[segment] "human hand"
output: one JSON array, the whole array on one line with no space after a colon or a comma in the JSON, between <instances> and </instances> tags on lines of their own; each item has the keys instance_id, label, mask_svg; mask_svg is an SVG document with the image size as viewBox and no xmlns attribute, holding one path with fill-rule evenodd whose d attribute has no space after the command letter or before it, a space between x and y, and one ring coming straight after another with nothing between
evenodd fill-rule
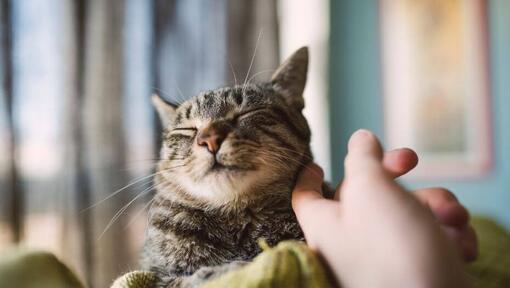
<instances>
[{"instance_id":1,"label":"human hand","mask_svg":"<svg viewBox=\"0 0 510 288\"><path fill-rule=\"evenodd\" d=\"M293 194L293 207L310 246L320 253L342 285L348 287L461 287L465 284L460 263L430 212L405 190L392 180L392 174L383 165L382 149L374 135L367 131L357 131L349 142L349 152L345 162L345 179L340 188L341 202L324 199L321 194L322 177L320 168L315 165L309 166L315 173L305 169L300 176Z\"/></svg>"},{"instance_id":2,"label":"human hand","mask_svg":"<svg viewBox=\"0 0 510 288\"><path fill-rule=\"evenodd\" d=\"M418 200L430 210L450 241L456 246L463 260L469 262L476 260L478 253L477 237L475 231L469 222L469 214L467 210L458 200L453 193L446 189L436 187L420 189L411 192ZM418 156L413 150L406 148L392 150L385 153L383 159L383 167L395 178L404 175L413 169L418 164Z\"/></svg>"}]
</instances>

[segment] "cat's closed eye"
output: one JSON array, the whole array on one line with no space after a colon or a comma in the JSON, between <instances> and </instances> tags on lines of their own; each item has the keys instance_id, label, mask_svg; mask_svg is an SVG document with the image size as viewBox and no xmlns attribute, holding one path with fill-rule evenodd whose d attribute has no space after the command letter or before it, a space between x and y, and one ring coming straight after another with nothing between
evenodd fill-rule
<instances>
[{"instance_id":1,"label":"cat's closed eye","mask_svg":"<svg viewBox=\"0 0 510 288\"><path fill-rule=\"evenodd\" d=\"M262 125L274 125L278 123L274 120L274 116L268 109L264 108L260 108L258 109L254 109L237 115L236 120L239 122L244 120L247 119L257 122L257 124Z\"/></svg>"},{"instance_id":2,"label":"cat's closed eye","mask_svg":"<svg viewBox=\"0 0 510 288\"><path fill-rule=\"evenodd\" d=\"M192 137L196 134L197 130L197 128L193 127L178 127L174 128L170 131L170 135L182 135Z\"/></svg>"},{"instance_id":3,"label":"cat's closed eye","mask_svg":"<svg viewBox=\"0 0 510 288\"><path fill-rule=\"evenodd\" d=\"M251 116L258 113L262 113L267 112L267 109L263 108L258 108L254 109L242 112L235 116L234 120L241 120Z\"/></svg>"},{"instance_id":4,"label":"cat's closed eye","mask_svg":"<svg viewBox=\"0 0 510 288\"><path fill-rule=\"evenodd\" d=\"M174 131L179 131L186 130L197 131L197 128L193 127L178 127L171 130Z\"/></svg>"}]
</instances>

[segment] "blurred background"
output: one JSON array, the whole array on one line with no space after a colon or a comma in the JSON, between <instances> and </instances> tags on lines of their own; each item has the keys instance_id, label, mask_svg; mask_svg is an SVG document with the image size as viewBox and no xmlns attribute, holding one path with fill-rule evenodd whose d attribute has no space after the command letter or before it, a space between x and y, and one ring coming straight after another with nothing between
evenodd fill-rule
<instances>
[{"instance_id":1,"label":"blurred background","mask_svg":"<svg viewBox=\"0 0 510 288\"><path fill-rule=\"evenodd\" d=\"M0 249L18 244L52 251L72 267L92 287L106 287L121 273L137 268L137 258L144 239L146 213L152 193L150 176L157 157L160 128L149 101L151 93L159 93L168 100L179 103L203 90L244 82L268 79L281 60L301 46L309 45L311 57L305 112L313 131L312 145L316 160L325 170L327 179L335 181L341 179L345 145L350 134L360 128L372 129L389 149L409 145L423 156L417 172L401 179L407 187L444 186L452 190L473 213L487 215L510 228L510 130L506 126L510 121L510 98L506 96L510 90L510 0L314 0L269 0L249 1L227 0L114 0L0 0Z\"/></svg>"}]
</instances>

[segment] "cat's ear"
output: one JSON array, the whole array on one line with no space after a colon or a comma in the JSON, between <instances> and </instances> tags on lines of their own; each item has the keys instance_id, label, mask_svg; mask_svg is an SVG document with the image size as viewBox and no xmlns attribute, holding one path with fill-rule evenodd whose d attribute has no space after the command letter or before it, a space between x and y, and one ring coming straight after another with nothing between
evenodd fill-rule
<instances>
[{"instance_id":1,"label":"cat's ear","mask_svg":"<svg viewBox=\"0 0 510 288\"><path fill-rule=\"evenodd\" d=\"M308 56L308 47L303 47L299 49L285 61L280 66L273 75L271 79L271 82L274 88L284 96L288 104L300 110L304 108L304 100L302 95L306 84L309 57Z\"/></svg>"},{"instance_id":2,"label":"cat's ear","mask_svg":"<svg viewBox=\"0 0 510 288\"><path fill-rule=\"evenodd\" d=\"M172 121L175 116L176 112L176 106L175 106L161 98L158 94L153 94L151 99L153 104L153 105L158 113L158 114L163 126L165 127Z\"/></svg>"}]
</instances>

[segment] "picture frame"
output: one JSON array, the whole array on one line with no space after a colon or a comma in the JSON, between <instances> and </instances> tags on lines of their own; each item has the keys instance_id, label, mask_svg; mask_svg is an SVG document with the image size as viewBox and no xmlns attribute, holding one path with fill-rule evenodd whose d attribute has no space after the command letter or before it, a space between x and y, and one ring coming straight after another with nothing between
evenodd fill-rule
<instances>
[{"instance_id":1,"label":"picture frame","mask_svg":"<svg viewBox=\"0 0 510 288\"><path fill-rule=\"evenodd\" d=\"M419 164L408 176L414 179L480 177L488 173L492 165L492 133L491 124L489 58L487 0L379 0L380 21L381 65L385 141L388 148L409 147L416 151L420 158Z\"/></svg>"}]
</instances>

